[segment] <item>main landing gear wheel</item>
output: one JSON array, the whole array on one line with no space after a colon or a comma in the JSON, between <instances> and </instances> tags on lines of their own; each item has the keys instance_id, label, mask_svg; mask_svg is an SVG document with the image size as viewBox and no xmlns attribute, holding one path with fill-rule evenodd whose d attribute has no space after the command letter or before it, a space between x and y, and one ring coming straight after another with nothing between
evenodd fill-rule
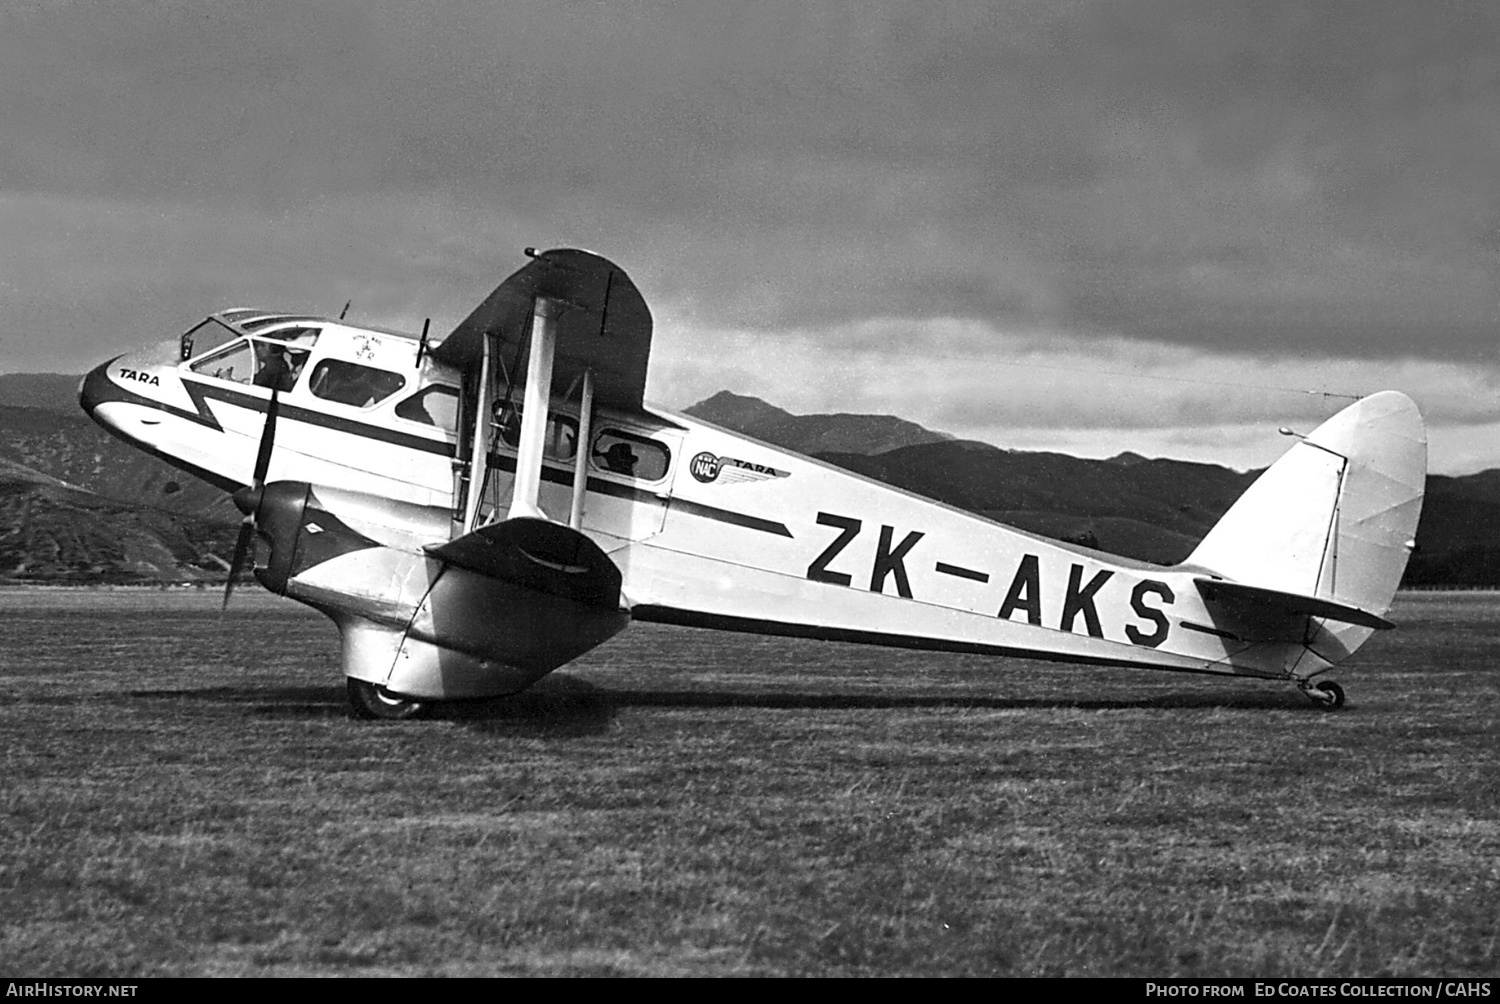
<instances>
[{"instance_id":1,"label":"main landing gear wheel","mask_svg":"<svg viewBox=\"0 0 1500 1004\"><path fill-rule=\"evenodd\" d=\"M1302 689L1314 702L1327 711L1335 711L1344 707L1345 701L1345 692L1339 684L1333 681L1324 681L1319 683L1304 685Z\"/></svg>"},{"instance_id":2,"label":"main landing gear wheel","mask_svg":"<svg viewBox=\"0 0 1500 1004\"><path fill-rule=\"evenodd\" d=\"M366 719L391 720L403 720L411 718L425 708L422 702L394 695L377 685L350 677L347 681L348 698L355 716Z\"/></svg>"}]
</instances>

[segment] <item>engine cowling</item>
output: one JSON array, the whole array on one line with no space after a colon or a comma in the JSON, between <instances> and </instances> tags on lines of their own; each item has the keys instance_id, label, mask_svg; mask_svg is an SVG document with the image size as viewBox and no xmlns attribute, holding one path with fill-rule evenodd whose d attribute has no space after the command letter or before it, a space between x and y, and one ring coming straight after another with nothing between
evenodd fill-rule
<instances>
[{"instance_id":1,"label":"engine cowling","mask_svg":"<svg viewBox=\"0 0 1500 1004\"><path fill-rule=\"evenodd\" d=\"M269 544L269 557L254 573L265 588L320 609L337 623L344 639L342 658L345 674L415 698L451 698L491 696L517 691L624 629L631 617L619 604L619 571L590 539L569 528L529 518L493 525L454 541L422 545L447 526L446 511L420 509L382 499L288 480L236 493L236 505L254 515L259 536Z\"/></svg>"}]
</instances>

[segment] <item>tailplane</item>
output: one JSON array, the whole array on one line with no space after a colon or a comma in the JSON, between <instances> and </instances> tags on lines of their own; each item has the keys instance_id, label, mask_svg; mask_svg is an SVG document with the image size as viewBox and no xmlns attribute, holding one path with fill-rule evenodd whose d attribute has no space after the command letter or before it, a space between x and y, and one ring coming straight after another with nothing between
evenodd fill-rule
<instances>
[{"instance_id":1,"label":"tailplane","mask_svg":"<svg viewBox=\"0 0 1500 1004\"><path fill-rule=\"evenodd\" d=\"M1388 391L1369 396L1342 410L1300 441L1265 472L1226 513L1183 564L1206 574L1199 588L1210 601L1266 606L1326 619L1308 646L1330 663L1349 656L1376 628L1382 627L1414 543L1426 480L1426 433L1415 403L1400 392Z\"/></svg>"}]
</instances>

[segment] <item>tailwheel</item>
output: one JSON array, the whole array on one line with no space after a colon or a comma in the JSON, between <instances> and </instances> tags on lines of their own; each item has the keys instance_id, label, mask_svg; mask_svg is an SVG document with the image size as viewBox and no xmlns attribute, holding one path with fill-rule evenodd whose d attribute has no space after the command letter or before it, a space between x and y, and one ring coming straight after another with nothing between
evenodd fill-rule
<instances>
[{"instance_id":1,"label":"tailwheel","mask_svg":"<svg viewBox=\"0 0 1500 1004\"><path fill-rule=\"evenodd\" d=\"M375 684L349 677L347 681L347 693L352 710L357 717L367 719L390 720L403 720L411 718L423 710L425 703L396 695Z\"/></svg>"},{"instance_id":2,"label":"tailwheel","mask_svg":"<svg viewBox=\"0 0 1500 1004\"><path fill-rule=\"evenodd\" d=\"M1335 711L1344 707L1345 701L1345 692L1339 684L1333 681L1325 681L1317 683L1306 683L1301 686L1303 690L1314 702L1327 711Z\"/></svg>"}]
</instances>

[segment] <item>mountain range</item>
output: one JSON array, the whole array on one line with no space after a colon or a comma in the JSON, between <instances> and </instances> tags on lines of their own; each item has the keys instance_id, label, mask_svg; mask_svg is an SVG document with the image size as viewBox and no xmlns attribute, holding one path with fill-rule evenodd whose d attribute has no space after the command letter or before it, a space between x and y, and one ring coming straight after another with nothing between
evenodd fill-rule
<instances>
[{"instance_id":1,"label":"mountain range","mask_svg":"<svg viewBox=\"0 0 1500 1004\"><path fill-rule=\"evenodd\" d=\"M1007 450L985 443L955 439L892 416L847 414L794 416L756 399L723 391L685 410L689 415L1030 532L1152 562L1179 563L1260 472L1240 472L1216 465L1150 458L1127 452L1106 460L1083 459L1056 453ZM1459 477L1429 475L1423 513L1405 585L1500 586L1500 469Z\"/></svg>"},{"instance_id":2,"label":"mountain range","mask_svg":"<svg viewBox=\"0 0 1500 1004\"><path fill-rule=\"evenodd\" d=\"M847 414L795 415L756 398L723 391L685 410L694 417L1034 533L1166 565L1181 560L1258 473L1125 453L1107 460L1089 460L1053 453L1008 450L943 434L894 416ZM54 374L0 375L0 579L39 582L222 582L240 518L225 494L111 437L79 411L74 397L79 377ZM1500 469L1462 477L1431 476L1417 545L1406 584L1500 585Z\"/></svg>"}]
</instances>

